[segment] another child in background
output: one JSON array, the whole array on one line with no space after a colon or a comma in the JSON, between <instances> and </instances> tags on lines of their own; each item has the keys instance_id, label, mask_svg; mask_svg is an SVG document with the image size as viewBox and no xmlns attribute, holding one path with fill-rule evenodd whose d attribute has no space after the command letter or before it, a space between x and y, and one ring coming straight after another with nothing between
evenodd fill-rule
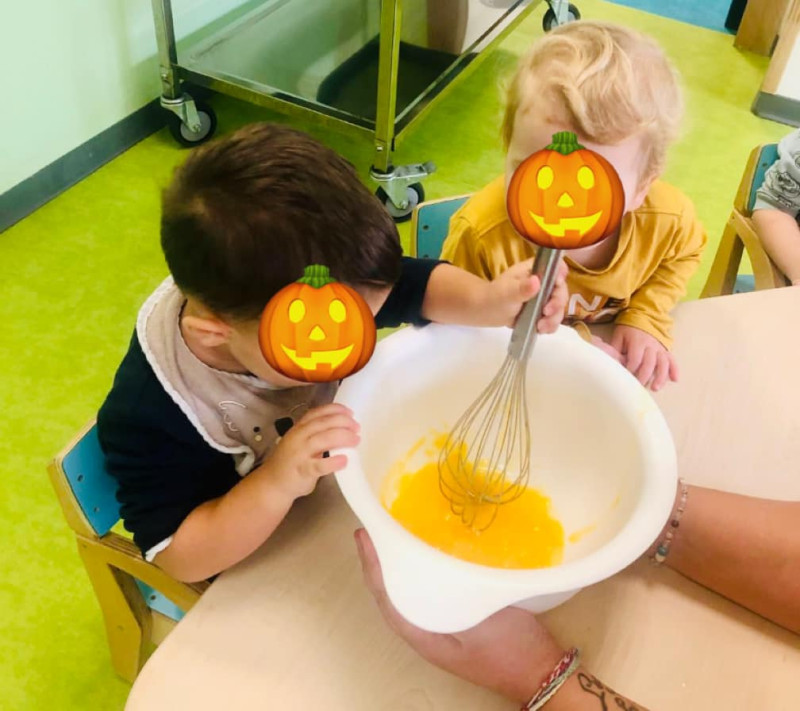
<instances>
[{"instance_id":1,"label":"another child in background","mask_svg":"<svg viewBox=\"0 0 800 711\"><path fill-rule=\"evenodd\" d=\"M800 285L800 128L782 139L778 146L778 159L766 172L764 182L758 191L752 217L757 232L767 252L778 267L793 285Z\"/></svg>"},{"instance_id":2,"label":"another child in background","mask_svg":"<svg viewBox=\"0 0 800 711\"><path fill-rule=\"evenodd\" d=\"M535 254L535 247L517 235L506 214L506 189L513 172L527 157L550 144L554 133L566 130L576 133L580 144L602 155L615 167L626 192L625 212L617 232L598 244L567 253L569 298L567 320L592 323L612 320L616 325L609 344L594 336L593 341L623 363L644 384L657 391L668 379L677 380L677 366L671 352L671 310L686 293L687 282L698 265L707 237L690 200L676 188L658 180L664 169L667 149L676 136L684 109L676 74L661 50L652 40L628 28L600 22L578 21L559 27L537 41L521 61L509 88L502 133L507 152L505 174L475 194L453 217L441 257L490 280L514 264Z\"/></svg>"}]
</instances>

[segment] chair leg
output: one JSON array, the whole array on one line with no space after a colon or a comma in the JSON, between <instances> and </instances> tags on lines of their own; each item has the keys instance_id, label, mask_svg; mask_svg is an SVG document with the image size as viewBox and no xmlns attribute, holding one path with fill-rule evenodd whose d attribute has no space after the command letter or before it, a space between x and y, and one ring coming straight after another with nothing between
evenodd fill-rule
<instances>
[{"instance_id":1,"label":"chair leg","mask_svg":"<svg viewBox=\"0 0 800 711\"><path fill-rule=\"evenodd\" d=\"M103 614L112 662L115 670L122 678L132 683L138 675L145 658L145 644L150 636L150 613L131 577L115 569L98 556L89 542L78 540L78 549L93 586Z\"/></svg>"},{"instance_id":2,"label":"chair leg","mask_svg":"<svg viewBox=\"0 0 800 711\"><path fill-rule=\"evenodd\" d=\"M748 250L749 257L753 266L753 271L756 290L771 289L786 286L786 280L774 266L770 259L762 249L752 251Z\"/></svg>"},{"instance_id":3,"label":"chair leg","mask_svg":"<svg viewBox=\"0 0 800 711\"><path fill-rule=\"evenodd\" d=\"M730 218L729 219L722 236L708 278L701 294L702 298L732 294L743 253L744 246Z\"/></svg>"},{"instance_id":4,"label":"chair leg","mask_svg":"<svg viewBox=\"0 0 800 711\"><path fill-rule=\"evenodd\" d=\"M744 247L748 254L752 265L756 290L779 288L787 286L787 280L768 255L754 229L741 229L741 235Z\"/></svg>"}]
</instances>

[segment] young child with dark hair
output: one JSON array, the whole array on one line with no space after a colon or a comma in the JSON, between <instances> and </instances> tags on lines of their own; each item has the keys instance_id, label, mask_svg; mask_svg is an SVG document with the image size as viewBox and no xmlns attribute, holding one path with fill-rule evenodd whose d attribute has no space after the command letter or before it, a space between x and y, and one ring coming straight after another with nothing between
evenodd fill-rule
<instances>
[{"instance_id":1,"label":"young child with dark hair","mask_svg":"<svg viewBox=\"0 0 800 711\"><path fill-rule=\"evenodd\" d=\"M257 124L196 150L178 170L162 198L161 244L171 274L142 306L130 345L98 416L98 432L110 473L117 479L122 516L144 556L180 580L195 581L210 577L248 556L274 532L296 499L311 492L320 477L345 467L345 456L323 457L327 451L359 444L359 426L348 409L333 402L336 383L311 385L287 378L269 367L258 345L259 316L276 292L300 277L308 264L326 264L334 278L356 289L371 308L378 327L439 322L489 326L512 325L524 303L538 291L538 280L530 275L531 260L517 264L490 283L442 261L403 258L395 224L345 160L306 135L280 125ZM566 302L565 269L538 325L540 331L553 331L562 319Z\"/></svg>"}]
</instances>

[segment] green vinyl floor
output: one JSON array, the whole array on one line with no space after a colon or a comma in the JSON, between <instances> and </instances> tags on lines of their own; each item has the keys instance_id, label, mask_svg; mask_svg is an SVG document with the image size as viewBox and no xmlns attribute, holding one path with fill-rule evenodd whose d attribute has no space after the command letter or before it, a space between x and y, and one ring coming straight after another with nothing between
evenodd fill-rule
<instances>
[{"instance_id":1,"label":"green vinyl floor","mask_svg":"<svg viewBox=\"0 0 800 711\"><path fill-rule=\"evenodd\" d=\"M122 709L129 687L112 672L99 610L45 473L46 461L97 411L129 340L138 306L166 274L157 239L159 190L185 155L164 131L151 136L0 236L0 404L0 536L3 552L0 562L0 710ZM756 118L748 111L766 67L766 60L734 50L731 36L597 0L579 0L583 17L615 20L650 33L662 43L683 74L688 102L685 136L672 151L666 177L692 197L712 239L700 270L692 282L690 297L696 297L704 281L748 153L758 143L777 140L790 128ZM429 199L473 191L501 171L499 77L509 74L518 56L541 31L541 13L538 9L407 134L395 162L433 160L440 169L424 183ZM250 105L219 97L212 99L223 134L254 120L286 120ZM344 154L366 174L371 158L369 143L316 129L311 123L294 122Z\"/></svg>"}]
</instances>

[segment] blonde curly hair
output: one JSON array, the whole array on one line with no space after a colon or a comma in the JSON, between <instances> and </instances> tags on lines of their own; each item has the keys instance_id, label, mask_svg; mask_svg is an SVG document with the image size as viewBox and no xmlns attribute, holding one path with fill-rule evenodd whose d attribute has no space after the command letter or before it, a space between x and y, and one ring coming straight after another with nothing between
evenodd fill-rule
<instances>
[{"instance_id":1,"label":"blonde curly hair","mask_svg":"<svg viewBox=\"0 0 800 711\"><path fill-rule=\"evenodd\" d=\"M645 183L656 178L664 171L668 146L677 138L683 114L683 99L677 72L655 41L639 32L611 23L580 20L556 28L536 42L521 59L514 75L506 88L506 105L502 128L503 145L509 149L518 112L536 111L540 102L589 140L602 144L616 144L634 135L642 135L643 154L640 181Z\"/></svg>"}]
</instances>

